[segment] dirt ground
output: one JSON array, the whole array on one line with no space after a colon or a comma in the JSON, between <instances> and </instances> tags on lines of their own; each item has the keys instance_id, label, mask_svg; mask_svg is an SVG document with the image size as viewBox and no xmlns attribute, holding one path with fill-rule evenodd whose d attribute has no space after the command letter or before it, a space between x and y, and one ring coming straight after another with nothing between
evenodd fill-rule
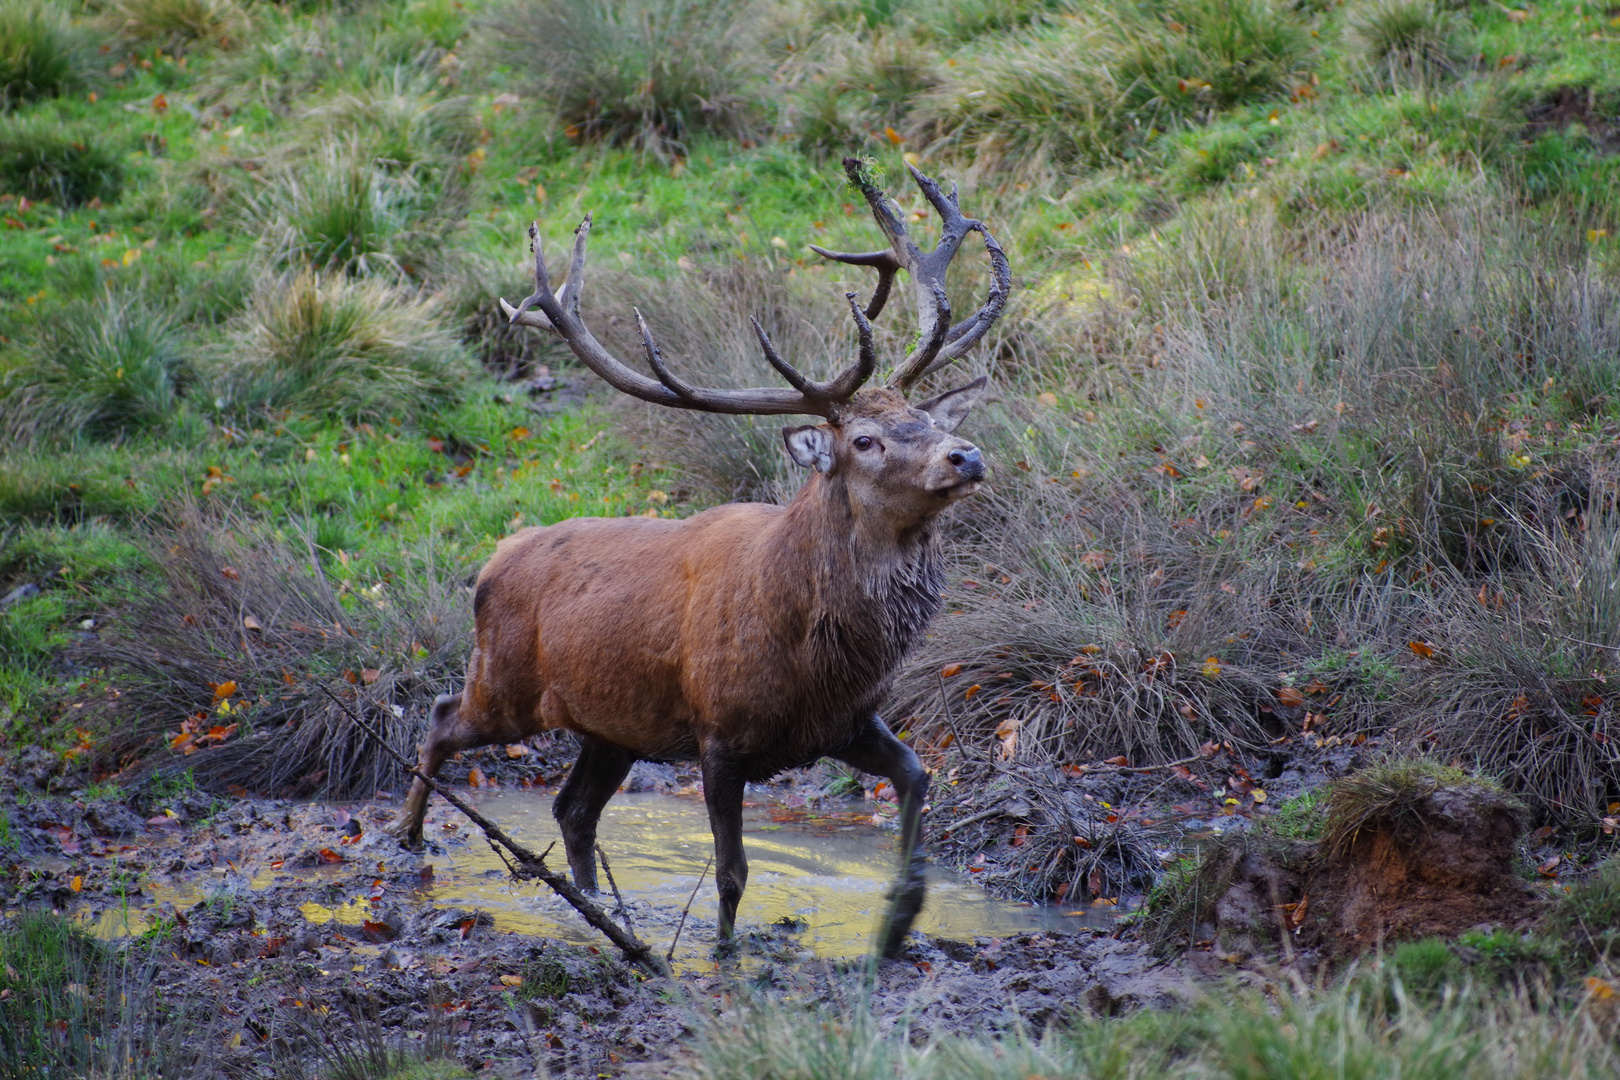
<instances>
[{"instance_id":1,"label":"dirt ground","mask_svg":"<svg viewBox=\"0 0 1620 1080\"><path fill-rule=\"evenodd\" d=\"M0 847L0 908L50 907L153 944L154 981L196 1038L216 1047L220 1075L246 1075L329 1035L335 1017L387 1040L437 1040L466 1065L506 1074L615 1075L652 1068L682 1044L699 1013L748 992L780 992L802 1001L837 1001L859 992L858 962L815 958L790 924L751 928L734 956L715 958L712 911L692 909L673 979L649 978L618 961L610 945L582 928L573 943L499 929L487 911L437 906L429 896L436 861L484 841L474 828L440 799L432 804L428 854L405 853L383 829L397 811L397 796L337 804L221 797L170 786L101 798L60 775L61 759L28 750L0 768L11 792L9 847ZM1018 875L1030 872L1028 821L1071 811L1093 822L1114 818L1113 860L1078 878L1096 894L1152 870L1125 862L1165 858L1217 830L1245 829L1284 799L1357 766L1362 750L1312 746L1276 759L1220 753L1177 773L1052 774L987 762L939 786L929 818L933 858L965 869L1006 896L1027 893ZM1167 960L1124 933L1081 929L959 941L915 935L905 958L880 966L870 1004L887 1025L905 1020L921 1031L972 1032L1017 1022L1038 1026L1075 1009L1108 1015L1144 1006L1170 1007L1218 984L1264 985L1288 976L1265 959L1196 940ZM511 757L498 748L455 765L455 779L547 789L567 774L561 749ZM649 941L668 942L682 912L637 900L629 906L637 930ZM770 794L790 806L825 799L824 775L791 775ZM661 767L632 774L631 789L688 787L680 771ZM1293 959L1297 972L1311 972L1309 949ZM883 818L881 789L864 802Z\"/></svg>"},{"instance_id":2,"label":"dirt ground","mask_svg":"<svg viewBox=\"0 0 1620 1080\"><path fill-rule=\"evenodd\" d=\"M714 959L712 912L692 910L683 933L701 959L682 962L671 980L649 978L619 961L607 941L585 945L497 930L487 912L435 906L427 897L436 856L405 853L382 828L395 815L398 799L331 804L254 799L222 799L195 791L110 799L43 793L21 761L4 780L20 796L9 809L12 847L4 852L0 907L48 907L75 914L91 925L153 943L154 981L183 1024L216 1048L220 1075L244 1075L329 1034L334 1016L367 1026L387 1039L438 1039L467 1065L499 1074L617 1075L639 1063L658 1062L679 1046L698 1012L742 992L777 991L808 1001L837 1001L859 990L859 963L814 958L790 924L753 928L732 958ZM1085 930L960 941L917 937L904 959L882 965L871 1000L887 1024L906 1019L924 1030L976 1031L1015 1021L1038 1024L1079 1007L1109 1013L1146 1005L1169 1005L1192 994L1195 968L1165 965L1137 944ZM428 822L440 855L483 840L453 809L436 801ZM634 901L630 912L644 938L667 943L681 912Z\"/></svg>"}]
</instances>

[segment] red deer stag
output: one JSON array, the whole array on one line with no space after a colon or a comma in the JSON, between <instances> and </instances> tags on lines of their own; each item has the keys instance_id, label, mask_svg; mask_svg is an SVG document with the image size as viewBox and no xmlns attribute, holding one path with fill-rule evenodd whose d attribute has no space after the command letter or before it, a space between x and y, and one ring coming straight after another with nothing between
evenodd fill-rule
<instances>
[{"instance_id":1,"label":"red deer stag","mask_svg":"<svg viewBox=\"0 0 1620 1080\"><path fill-rule=\"evenodd\" d=\"M429 777L455 752L563 727L580 735L579 756L553 807L576 884L595 889L594 843L599 815L636 760L697 760L715 842L720 933L729 937L748 873L740 829L744 786L827 755L891 780L901 801L901 871L878 942L884 956L897 952L922 904L925 889L918 820L929 780L915 753L896 738L876 711L900 661L942 605L943 567L931 525L943 509L975 492L987 473L979 449L952 434L984 391L985 377L911 407L902 395L919 380L965 354L1001 315L1011 285L1008 260L989 231L915 168L911 174L944 224L936 250L923 254L908 236L901 214L853 158L844 167L865 196L891 248L861 255L814 249L829 259L877 269L879 282L865 310L847 293L859 338L859 360L827 383L809 380L779 355L757 321L753 324L766 359L792 388L712 389L689 385L669 369L638 310L635 317L654 379L630 369L599 343L579 316L590 216L578 227L566 284L552 292L536 226L531 231L536 291L515 308L502 302L512 322L557 333L585 365L619 391L662 406L736 414L810 414L825 422L783 430L789 456L813 474L788 507L733 502L681 520L576 518L503 538L478 579L474 602L476 637L462 694L438 697L418 764ZM913 280L921 333L886 387L861 389L876 367L871 326L901 269ZM952 326L944 284L947 268L965 237L981 233L993 267L988 299L972 316ZM410 845L420 844L428 788L416 780L394 829Z\"/></svg>"}]
</instances>

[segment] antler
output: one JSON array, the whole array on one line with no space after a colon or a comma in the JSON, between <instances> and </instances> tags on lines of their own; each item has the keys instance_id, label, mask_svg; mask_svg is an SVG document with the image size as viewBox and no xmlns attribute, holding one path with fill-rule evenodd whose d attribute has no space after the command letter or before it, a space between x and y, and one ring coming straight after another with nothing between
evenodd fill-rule
<instances>
[{"instance_id":1,"label":"antler","mask_svg":"<svg viewBox=\"0 0 1620 1080\"><path fill-rule=\"evenodd\" d=\"M793 389L763 387L735 390L694 387L671 373L639 310L634 312L649 366L657 378L650 378L626 366L597 341L579 315L579 302L584 283L586 242L592 221L589 213L575 232L574 249L566 281L554 294L550 286L537 223L529 231L534 260L535 291L515 308L502 298L501 305L511 322L549 331L561 337L583 363L613 387L638 399L666 406L727 414L810 414L832 419L838 409L869 379L876 365L870 325L851 294L846 294L855 315L861 343L858 361L832 380L819 382L806 378L779 355L757 320L753 324L767 360L786 380Z\"/></svg>"},{"instance_id":2,"label":"antler","mask_svg":"<svg viewBox=\"0 0 1620 1080\"><path fill-rule=\"evenodd\" d=\"M911 275L921 329L918 342L897 368L890 383L903 392L925 376L959 358L974 346L1001 314L1010 291L1010 266L1002 248L983 223L961 214L956 187L947 198L933 180L908 164L912 177L941 218L944 229L935 250L924 255L909 236L896 206L886 199L858 158L845 158L843 164L852 184L860 188L891 246L890 250L865 253L834 252L811 244L812 250L827 258L848 264L875 267L879 280L864 315L874 320L886 304L896 272L904 268ZM992 282L986 302L974 315L952 326L950 322L951 309L944 287L946 270L969 232L981 233L992 264Z\"/></svg>"}]
</instances>

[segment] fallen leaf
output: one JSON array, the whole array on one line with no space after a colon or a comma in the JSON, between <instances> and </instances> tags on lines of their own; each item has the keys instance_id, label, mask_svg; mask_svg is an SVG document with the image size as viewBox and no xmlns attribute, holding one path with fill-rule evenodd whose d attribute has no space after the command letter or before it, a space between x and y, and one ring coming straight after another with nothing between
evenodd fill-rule
<instances>
[{"instance_id":1,"label":"fallen leaf","mask_svg":"<svg viewBox=\"0 0 1620 1080\"><path fill-rule=\"evenodd\" d=\"M379 669L371 668L364 668L360 673L361 680L368 685L375 683L379 678L381 673Z\"/></svg>"},{"instance_id":2,"label":"fallen leaf","mask_svg":"<svg viewBox=\"0 0 1620 1080\"><path fill-rule=\"evenodd\" d=\"M364 919L361 930L362 936L374 944L384 944L394 941L398 936L398 929L384 922Z\"/></svg>"},{"instance_id":3,"label":"fallen leaf","mask_svg":"<svg viewBox=\"0 0 1620 1080\"><path fill-rule=\"evenodd\" d=\"M215 701L220 701L231 697L238 689L237 683L233 680L228 680L212 687Z\"/></svg>"},{"instance_id":4,"label":"fallen leaf","mask_svg":"<svg viewBox=\"0 0 1620 1080\"><path fill-rule=\"evenodd\" d=\"M1286 686L1275 690L1272 692L1282 706L1297 707L1303 705L1305 700L1302 692L1297 688Z\"/></svg>"},{"instance_id":5,"label":"fallen leaf","mask_svg":"<svg viewBox=\"0 0 1620 1080\"><path fill-rule=\"evenodd\" d=\"M1432 658L1435 654L1435 650L1433 645L1427 642L1421 641L1413 641L1409 643L1409 647L1413 653L1420 657L1427 659Z\"/></svg>"},{"instance_id":6,"label":"fallen leaf","mask_svg":"<svg viewBox=\"0 0 1620 1080\"><path fill-rule=\"evenodd\" d=\"M498 976L500 984L509 987L517 987L523 985L523 976L511 974Z\"/></svg>"},{"instance_id":7,"label":"fallen leaf","mask_svg":"<svg viewBox=\"0 0 1620 1080\"><path fill-rule=\"evenodd\" d=\"M1557 869L1562 860L1562 856L1553 856L1538 866L1538 871L1542 876L1553 877L1557 876Z\"/></svg>"},{"instance_id":8,"label":"fallen leaf","mask_svg":"<svg viewBox=\"0 0 1620 1080\"><path fill-rule=\"evenodd\" d=\"M960 663L952 663L945 666L940 673L943 678L951 678L961 673L964 666Z\"/></svg>"},{"instance_id":9,"label":"fallen leaf","mask_svg":"<svg viewBox=\"0 0 1620 1080\"><path fill-rule=\"evenodd\" d=\"M1218 658L1213 657L1209 657L1202 664L1201 671L1204 676L1211 679L1219 678L1221 670L1221 666Z\"/></svg>"},{"instance_id":10,"label":"fallen leaf","mask_svg":"<svg viewBox=\"0 0 1620 1080\"><path fill-rule=\"evenodd\" d=\"M1104 764L1120 767L1129 767L1130 763L1128 759L1125 755L1119 755L1105 760Z\"/></svg>"},{"instance_id":11,"label":"fallen leaf","mask_svg":"<svg viewBox=\"0 0 1620 1080\"><path fill-rule=\"evenodd\" d=\"M321 848L318 853L318 857L322 862L330 864L340 863L344 861L344 857L338 853L329 848Z\"/></svg>"},{"instance_id":12,"label":"fallen leaf","mask_svg":"<svg viewBox=\"0 0 1620 1080\"><path fill-rule=\"evenodd\" d=\"M1254 802L1258 803L1262 803L1266 802L1268 797L1266 792L1262 789L1258 788L1253 788L1249 793Z\"/></svg>"},{"instance_id":13,"label":"fallen leaf","mask_svg":"<svg viewBox=\"0 0 1620 1080\"><path fill-rule=\"evenodd\" d=\"M478 788L485 786L487 782L486 778L475 765L469 771L467 782L469 787Z\"/></svg>"},{"instance_id":14,"label":"fallen leaf","mask_svg":"<svg viewBox=\"0 0 1620 1080\"><path fill-rule=\"evenodd\" d=\"M83 879L81 875L75 875L70 882L70 890L76 893L82 891L83 883Z\"/></svg>"}]
</instances>

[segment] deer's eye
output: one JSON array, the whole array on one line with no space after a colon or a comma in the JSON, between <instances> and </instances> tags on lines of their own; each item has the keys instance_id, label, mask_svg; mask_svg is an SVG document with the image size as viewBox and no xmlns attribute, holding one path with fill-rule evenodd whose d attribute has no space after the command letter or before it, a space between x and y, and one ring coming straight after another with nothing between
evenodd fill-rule
<instances>
[{"instance_id":1,"label":"deer's eye","mask_svg":"<svg viewBox=\"0 0 1620 1080\"><path fill-rule=\"evenodd\" d=\"M872 438L863 435L854 439L852 445L858 451L865 451L871 448L873 444Z\"/></svg>"}]
</instances>

